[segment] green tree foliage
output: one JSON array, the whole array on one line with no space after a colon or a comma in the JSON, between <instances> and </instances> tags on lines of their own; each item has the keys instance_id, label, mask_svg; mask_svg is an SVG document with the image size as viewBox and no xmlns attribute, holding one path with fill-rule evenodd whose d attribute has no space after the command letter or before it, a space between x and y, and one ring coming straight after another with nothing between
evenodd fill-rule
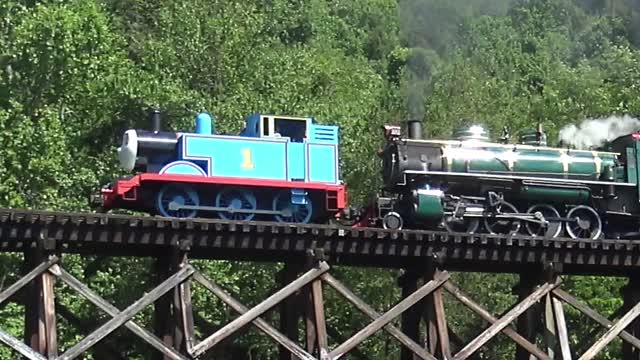
<instances>
[{"instance_id":1,"label":"green tree foliage","mask_svg":"<svg viewBox=\"0 0 640 360\"><path fill-rule=\"evenodd\" d=\"M319 122L341 125L341 161L353 204L361 204L380 187L379 162L374 154L381 143L379 125L415 117L423 119L428 136L447 136L465 121L484 122L496 136L507 125L513 135L534 123L542 123L553 141L560 127L586 118L616 114L640 115L640 7L635 0L482 0L472 1L408 0L303 1L101 0L37 1L3 0L0 9L0 206L66 210L88 210L88 195L123 172L117 169L114 153L125 128L147 127L146 108L159 104L168 115L167 127L177 130L192 130L196 112L205 110L214 114L219 131L238 132L245 116L252 112L316 116ZM117 299L121 308L151 286L148 277L125 277L123 268L138 274L152 273L150 259L95 259L67 256L65 266L106 298ZM195 265L249 304L256 304L271 288L276 266L199 261ZM357 292L381 311L393 305L399 296L395 271L344 269L338 271ZM456 274L456 279L494 313L501 313L515 301L509 290L516 280L508 275ZM620 305L621 279L571 278L570 290L607 315ZM368 320L329 292L328 324L345 335ZM194 292L194 303L201 318L218 326L236 316L213 298ZM258 333L248 331L237 343L254 359L272 358L278 348ZM384 359L398 354L399 348L382 335L359 347L369 358ZM472 335L482 321L464 315L462 307L450 311L449 322L464 338ZM63 304L86 321L95 319L95 309L64 288ZM19 337L22 308L12 303L0 311L1 326ZM501 340L481 352L484 358L507 359L512 348ZM61 347L71 346L83 334L71 324L62 321ZM4 256L2 264L5 284L19 274L19 258ZM129 358L146 358L147 348L132 347ZM620 358L618 342L603 358ZM151 314L147 310L139 319L150 326ZM576 313L568 313L570 325L581 321ZM577 347L585 341L579 336L572 340ZM108 346L130 347L128 341ZM12 358L6 351L0 357Z\"/></svg>"}]
</instances>

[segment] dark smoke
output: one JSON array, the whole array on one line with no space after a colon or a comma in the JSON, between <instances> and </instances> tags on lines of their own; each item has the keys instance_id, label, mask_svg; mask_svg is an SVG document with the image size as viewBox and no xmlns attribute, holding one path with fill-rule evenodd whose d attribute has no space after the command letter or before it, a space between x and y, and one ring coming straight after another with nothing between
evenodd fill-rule
<instances>
[{"instance_id":1,"label":"dark smoke","mask_svg":"<svg viewBox=\"0 0 640 360\"><path fill-rule=\"evenodd\" d=\"M513 0L399 0L399 14L401 35L409 49L407 60L405 87L408 113L410 118L423 120L424 116L424 107L426 91L439 61L456 42L458 32L463 25L478 16L487 15L495 16L505 14Z\"/></svg>"},{"instance_id":2,"label":"dark smoke","mask_svg":"<svg viewBox=\"0 0 640 360\"><path fill-rule=\"evenodd\" d=\"M439 56L432 50L421 48L413 48L408 56L407 63L407 77L406 90L407 108L410 119L423 119L424 115L424 110L425 92L432 75L433 70Z\"/></svg>"}]
</instances>

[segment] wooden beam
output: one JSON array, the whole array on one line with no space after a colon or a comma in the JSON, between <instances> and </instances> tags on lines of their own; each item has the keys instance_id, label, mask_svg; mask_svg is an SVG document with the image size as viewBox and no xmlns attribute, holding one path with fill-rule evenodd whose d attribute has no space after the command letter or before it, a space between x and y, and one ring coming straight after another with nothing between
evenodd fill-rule
<instances>
[{"instance_id":1,"label":"wooden beam","mask_svg":"<svg viewBox=\"0 0 640 360\"><path fill-rule=\"evenodd\" d=\"M545 295L558 286L560 282L556 281L555 283L546 283L542 285L514 307L501 318L484 331L468 344L452 358L455 360L462 360L467 358L490 340L516 318L542 298Z\"/></svg>"},{"instance_id":2,"label":"wooden beam","mask_svg":"<svg viewBox=\"0 0 640 360\"><path fill-rule=\"evenodd\" d=\"M262 302L229 323L216 332L205 339L193 347L191 355L197 357L201 355L210 348L231 335L249 323L256 319L264 313L298 290L317 278L329 269L329 267L326 262L321 262L318 267L310 270L291 283L275 293Z\"/></svg>"},{"instance_id":3,"label":"wooden beam","mask_svg":"<svg viewBox=\"0 0 640 360\"><path fill-rule=\"evenodd\" d=\"M180 318L181 329L184 337L185 348L187 352L191 351L196 341L195 336L194 322L191 293L191 281L189 279L178 285L176 290L177 302L177 314Z\"/></svg>"},{"instance_id":4,"label":"wooden beam","mask_svg":"<svg viewBox=\"0 0 640 360\"><path fill-rule=\"evenodd\" d=\"M551 295L547 294L545 297L544 313L545 319L545 331L544 336L547 349L547 353L550 358L555 358L555 351L557 347L557 324L556 324Z\"/></svg>"},{"instance_id":5,"label":"wooden beam","mask_svg":"<svg viewBox=\"0 0 640 360\"><path fill-rule=\"evenodd\" d=\"M299 309L299 299L295 293L281 300L279 307L279 330L294 342L298 342L298 321L300 316ZM283 288L296 279L301 269L299 265L289 262L285 262L283 269L277 274L277 282L281 288ZM297 358L285 347L280 344L279 351L279 360L296 360Z\"/></svg>"},{"instance_id":6,"label":"wooden beam","mask_svg":"<svg viewBox=\"0 0 640 360\"><path fill-rule=\"evenodd\" d=\"M81 318L72 312L64 305L60 302L55 303L57 315L58 314L82 333L89 333L94 329L100 325L95 321L90 321ZM122 354L115 348L113 344L105 339L105 341L102 341L94 346L93 351L94 357L98 354L103 356L108 359L117 359L122 357Z\"/></svg>"},{"instance_id":7,"label":"wooden beam","mask_svg":"<svg viewBox=\"0 0 640 360\"><path fill-rule=\"evenodd\" d=\"M613 326L609 328L607 332L590 347L579 359L582 360L589 360L593 358L603 349L616 337L634 320L640 315L640 302L633 307Z\"/></svg>"},{"instance_id":8,"label":"wooden beam","mask_svg":"<svg viewBox=\"0 0 640 360\"><path fill-rule=\"evenodd\" d=\"M330 274L327 273L322 276L322 280L332 287L350 302L358 309L373 320L380 318L382 316L377 311L363 301L349 289ZM391 324L388 324L383 328L387 331L400 342L414 353L424 359L435 360L436 358L430 354L418 344L397 328Z\"/></svg>"},{"instance_id":9,"label":"wooden beam","mask_svg":"<svg viewBox=\"0 0 640 360\"><path fill-rule=\"evenodd\" d=\"M191 290L190 281L189 278L173 289L173 307L172 312L174 319L173 341L176 349L183 352L189 353L193 347L195 342L195 334L193 312L191 300ZM187 253L176 248L174 248L171 258L171 266L172 272L188 266L188 260Z\"/></svg>"},{"instance_id":10,"label":"wooden beam","mask_svg":"<svg viewBox=\"0 0 640 360\"><path fill-rule=\"evenodd\" d=\"M332 338L334 340L339 343L345 342L347 338L344 336L337 330L329 326L327 326L327 331L328 337ZM370 360L369 357L358 349L357 347L350 352L350 356L354 358L354 359L363 360Z\"/></svg>"},{"instance_id":11,"label":"wooden beam","mask_svg":"<svg viewBox=\"0 0 640 360\"><path fill-rule=\"evenodd\" d=\"M317 338L318 350L318 355L320 359L324 359L328 353L328 344L325 315L324 310L324 304L322 287L322 283L319 279L311 283L311 290L315 323L315 333Z\"/></svg>"},{"instance_id":12,"label":"wooden beam","mask_svg":"<svg viewBox=\"0 0 640 360\"><path fill-rule=\"evenodd\" d=\"M422 315L423 307L416 304L401 314L401 331L417 344L421 343L420 336L420 322ZM401 288L401 294L402 298L406 298L418 289L418 280L420 276L418 275L417 271L407 270L403 275L398 278L398 283ZM401 346L400 360L413 360L415 353L407 346ZM379 315L374 315L372 319L379 317Z\"/></svg>"},{"instance_id":13,"label":"wooden beam","mask_svg":"<svg viewBox=\"0 0 640 360\"><path fill-rule=\"evenodd\" d=\"M31 360L47 360L43 356L32 349L21 341L17 339L11 335L0 329L0 341L7 345L12 349L18 352L27 358Z\"/></svg>"},{"instance_id":14,"label":"wooden beam","mask_svg":"<svg viewBox=\"0 0 640 360\"><path fill-rule=\"evenodd\" d=\"M298 345L261 318L257 318L252 322L257 327L280 344L286 348L292 353L302 359L309 360L315 359L312 355L308 353ZM247 313L249 309L227 293L225 290L202 275L197 271L193 276L193 280L198 282L232 308L242 315Z\"/></svg>"},{"instance_id":15,"label":"wooden beam","mask_svg":"<svg viewBox=\"0 0 640 360\"><path fill-rule=\"evenodd\" d=\"M415 292L401 301L384 314L376 319L349 339L334 349L328 356L330 359L338 359L346 354L350 350L377 331L382 328L396 317L442 285L450 276L447 272L434 275L434 280L428 282Z\"/></svg>"},{"instance_id":16,"label":"wooden beam","mask_svg":"<svg viewBox=\"0 0 640 360\"><path fill-rule=\"evenodd\" d=\"M58 354L57 345L57 331L55 309L55 297L54 293L55 277L49 273L44 273L41 275L42 293L42 310L43 312L42 317L44 321L44 336L46 339L46 356L51 359L56 358ZM51 266L58 267L55 264Z\"/></svg>"},{"instance_id":17,"label":"wooden beam","mask_svg":"<svg viewBox=\"0 0 640 360\"><path fill-rule=\"evenodd\" d=\"M57 347L53 282L46 276L46 269L50 267L56 260L55 258L47 258L43 252L42 243L38 242L37 247L24 252L24 267L33 268L26 276L19 280L12 286L3 293L8 297L5 300L23 286L27 288L23 299L25 308L24 316L25 320L24 328L25 342L29 344L31 348L42 355L53 357L57 356ZM28 279L32 280L27 283Z\"/></svg>"},{"instance_id":18,"label":"wooden beam","mask_svg":"<svg viewBox=\"0 0 640 360\"><path fill-rule=\"evenodd\" d=\"M317 336L315 319L314 310L313 293L311 288L306 288L303 296L301 307L304 307L305 336L305 340L306 348L307 352L313 354L316 348L318 348L317 343Z\"/></svg>"},{"instance_id":19,"label":"wooden beam","mask_svg":"<svg viewBox=\"0 0 640 360\"><path fill-rule=\"evenodd\" d=\"M553 310L555 316L555 320L557 332L558 341L560 346L560 351L562 360L572 360L566 324L562 302L552 295L551 299Z\"/></svg>"},{"instance_id":20,"label":"wooden beam","mask_svg":"<svg viewBox=\"0 0 640 360\"><path fill-rule=\"evenodd\" d=\"M74 359L88 349L108 335L116 329L126 323L141 310L155 301L167 292L193 274L194 270L191 266L186 266L159 285L107 322L69 349L58 358L60 360L67 360ZM87 298L95 294L87 293L83 293Z\"/></svg>"},{"instance_id":21,"label":"wooden beam","mask_svg":"<svg viewBox=\"0 0 640 360\"><path fill-rule=\"evenodd\" d=\"M532 306L525 310L516 320L516 326L518 333L532 343L536 343L537 328L536 323L538 319L536 312L538 304L532 304ZM516 293L518 296L517 302L522 302L530 293L532 293L540 281L539 276L539 269L535 267L524 267L519 276L519 282L516 287ZM530 360L530 352L522 346L516 345L516 351L515 360Z\"/></svg>"},{"instance_id":22,"label":"wooden beam","mask_svg":"<svg viewBox=\"0 0 640 360\"><path fill-rule=\"evenodd\" d=\"M61 268L58 268L58 277L63 281L71 288L85 297L92 303L109 315L113 317L118 316L120 313L119 309L112 305L107 301L103 299L91 289L65 270ZM143 327L130 320L123 325L158 350L167 357L174 360L186 360L186 358L171 348L165 345L163 341L147 330Z\"/></svg>"},{"instance_id":23,"label":"wooden beam","mask_svg":"<svg viewBox=\"0 0 640 360\"><path fill-rule=\"evenodd\" d=\"M553 295L572 306L587 316L606 328L609 329L613 327L614 323L605 317L601 315L586 305L577 300L576 298L563 290L558 288L558 289L553 290ZM622 339L628 342L640 350L640 340L626 331L622 330L619 335Z\"/></svg>"},{"instance_id":24,"label":"wooden beam","mask_svg":"<svg viewBox=\"0 0 640 360\"><path fill-rule=\"evenodd\" d=\"M435 315L435 319L437 327L439 349L444 359L450 359L451 357L450 343L448 334L447 325L444 307L444 303L442 293L442 289L439 288L434 291L433 296L433 302Z\"/></svg>"},{"instance_id":25,"label":"wooden beam","mask_svg":"<svg viewBox=\"0 0 640 360\"><path fill-rule=\"evenodd\" d=\"M155 334L162 342L165 347L179 350L180 344L174 343L174 335L176 316L174 316L172 302L173 298L171 293L167 293L154 302L153 307L153 330ZM175 269L175 260L174 262L175 251L170 251L170 254L163 254L155 258L153 266L153 271L150 279L154 286L160 284L170 276ZM159 351L150 356L154 360L167 360L168 356L165 351ZM119 313L119 309L114 309Z\"/></svg>"},{"instance_id":26,"label":"wooden beam","mask_svg":"<svg viewBox=\"0 0 640 360\"><path fill-rule=\"evenodd\" d=\"M47 261L41 263L26 274L17 281L8 287L0 293L0 305L6 301L18 291L34 279L45 271L52 265L58 262L59 259L55 256L51 256Z\"/></svg>"},{"instance_id":27,"label":"wooden beam","mask_svg":"<svg viewBox=\"0 0 640 360\"><path fill-rule=\"evenodd\" d=\"M621 290L621 294L623 298L623 305L618 309L624 312L628 311L628 310L640 301L640 278L638 273L633 273L629 275L628 282ZM640 360L640 350L629 343L625 341L622 345L622 357L626 360ZM636 319L625 330L636 337L640 335L640 320ZM611 318L615 318L613 315Z\"/></svg>"},{"instance_id":28,"label":"wooden beam","mask_svg":"<svg viewBox=\"0 0 640 360\"><path fill-rule=\"evenodd\" d=\"M430 353L435 355L438 354L438 330L436 321L436 317L434 309L434 305L433 296L430 295L425 297L422 301L423 309L422 313L422 317L425 322L426 338L425 345Z\"/></svg>"},{"instance_id":29,"label":"wooden beam","mask_svg":"<svg viewBox=\"0 0 640 360\"><path fill-rule=\"evenodd\" d=\"M447 281L443 286L444 288L463 304L473 311L490 324L496 323L499 319L487 311L481 306L473 301L466 293L451 281ZM534 344L530 342L519 334L510 326L506 326L501 331L514 341L522 346L539 359L544 360L551 360L551 358Z\"/></svg>"}]
</instances>

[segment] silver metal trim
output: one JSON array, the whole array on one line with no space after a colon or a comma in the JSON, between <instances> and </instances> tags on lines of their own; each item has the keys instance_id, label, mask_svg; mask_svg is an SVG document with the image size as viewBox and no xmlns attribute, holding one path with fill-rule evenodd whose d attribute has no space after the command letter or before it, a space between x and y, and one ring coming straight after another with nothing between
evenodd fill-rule
<instances>
[{"instance_id":1,"label":"silver metal trim","mask_svg":"<svg viewBox=\"0 0 640 360\"><path fill-rule=\"evenodd\" d=\"M440 175L464 177L486 178L495 179L505 179L526 180L545 181L543 182L562 184L583 184L604 185L627 186L632 187L638 185L634 183L610 182L587 180L582 180L557 178L547 178L503 175L499 175L479 173L464 173L456 172L434 171L423 171L407 170L403 172L405 178L404 183L398 183L398 185L406 185L406 174L425 175Z\"/></svg>"},{"instance_id":2,"label":"silver metal trim","mask_svg":"<svg viewBox=\"0 0 640 360\"><path fill-rule=\"evenodd\" d=\"M620 156L622 154L615 152L601 151L595 150L573 149L567 148L553 147L537 146L521 144L505 144L475 140L435 140L415 139L403 138L399 141L410 143L409 142L444 145L458 145L462 147L464 145L473 145L473 147L488 147L486 146L508 149L544 150L562 151L591 154L595 151L599 154L604 154Z\"/></svg>"}]
</instances>

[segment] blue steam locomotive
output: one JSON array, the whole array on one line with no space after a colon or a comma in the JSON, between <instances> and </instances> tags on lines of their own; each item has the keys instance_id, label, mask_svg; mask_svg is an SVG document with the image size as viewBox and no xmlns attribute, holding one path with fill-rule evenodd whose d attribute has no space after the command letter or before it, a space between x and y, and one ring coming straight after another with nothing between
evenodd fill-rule
<instances>
[{"instance_id":1,"label":"blue steam locomotive","mask_svg":"<svg viewBox=\"0 0 640 360\"><path fill-rule=\"evenodd\" d=\"M337 126L317 124L313 118L254 114L246 118L244 129L237 135L216 134L212 116L201 112L196 118L195 133L162 131L160 111L154 110L151 114L151 130L131 129L125 131L118 153L119 162L125 170L137 172L135 176L119 178L101 189L101 205L104 210L119 208L145 212L163 216L184 218L217 216L224 219L243 220L272 220L297 223L324 222L345 208L347 200L346 187L340 179L339 158L339 130Z\"/></svg>"}]
</instances>

